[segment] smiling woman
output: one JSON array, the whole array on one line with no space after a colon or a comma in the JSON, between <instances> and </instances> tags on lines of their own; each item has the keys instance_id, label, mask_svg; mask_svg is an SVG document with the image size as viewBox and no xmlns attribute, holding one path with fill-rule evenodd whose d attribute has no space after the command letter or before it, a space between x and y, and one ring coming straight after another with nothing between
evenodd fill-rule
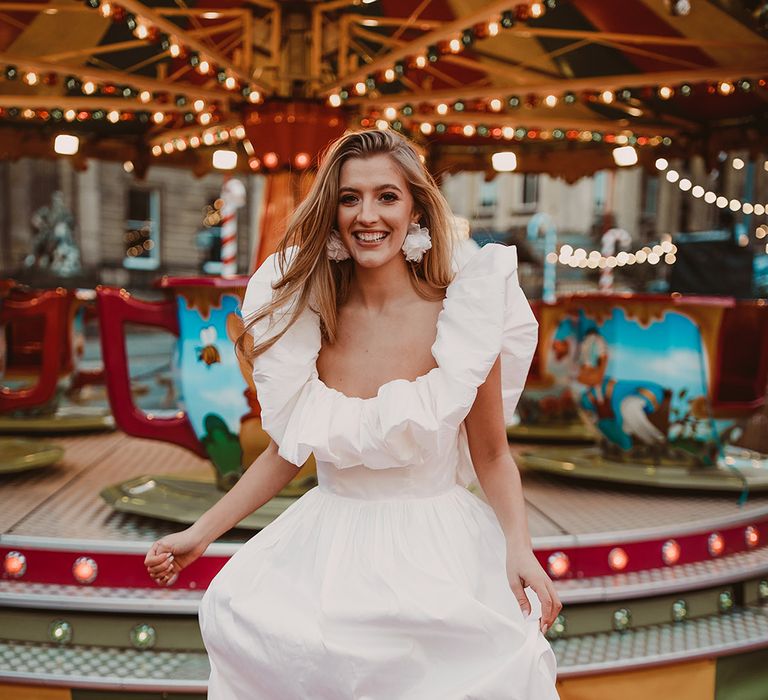
<instances>
[{"instance_id":1,"label":"smiling woman","mask_svg":"<svg viewBox=\"0 0 768 700\"><path fill-rule=\"evenodd\" d=\"M227 563L208 588L200 606L201 629L211 663L209 699L299 700L307 697L400 700L495 698L556 700L556 659L544 635L562 608L555 590L532 552L519 473L509 453L505 430L520 396L536 342L537 324L518 283L515 248L488 245L455 270L451 262L450 210L409 142L394 133L372 131L346 134L330 149L309 195L296 212L278 254L269 257L250 280L242 309L256 348L251 356L263 427L273 440L237 484L188 530L158 540L147 557L148 570L160 583L170 581L217 537L272 497L314 453L319 483L246 544ZM490 506L465 488L479 479Z\"/></svg>"}]
</instances>

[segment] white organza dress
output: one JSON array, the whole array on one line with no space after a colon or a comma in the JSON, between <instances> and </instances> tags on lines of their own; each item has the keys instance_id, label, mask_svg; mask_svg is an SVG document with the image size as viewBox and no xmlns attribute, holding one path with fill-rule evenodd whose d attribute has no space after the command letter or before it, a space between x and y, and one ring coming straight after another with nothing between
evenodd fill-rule
<instances>
[{"instance_id":1,"label":"white organza dress","mask_svg":"<svg viewBox=\"0 0 768 700\"><path fill-rule=\"evenodd\" d=\"M413 381L397 380L383 385L374 399L349 398L319 380L315 363L322 343L318 316L309 309L255 364L254 373L264 426L285 459L300 466L314 452L319 483L249 541L228 561L206 591L200 607L201 629L211 664L209 699L220 700L556 700L556 659L539 627L540 603L533 590L525 589L533 606L530 617L523 614L506 580L504 536L493 510L464 487L475 478L462 423L496 358L501 354L504 410L509 420L522 389L537 338L537 324L517 281L515 248L488 244L466 263L448 288L432 351L438 367ZM245 316L272 298L272 284L280 274L273 256L250 279L242 310Z\"/></svg>"}]
</instances>

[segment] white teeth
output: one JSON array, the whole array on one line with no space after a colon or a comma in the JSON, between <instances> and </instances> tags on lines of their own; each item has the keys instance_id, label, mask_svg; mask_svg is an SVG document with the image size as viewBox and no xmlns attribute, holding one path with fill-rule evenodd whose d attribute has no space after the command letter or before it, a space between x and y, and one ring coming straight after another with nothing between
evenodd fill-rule
<instances>
[{"instance_id":1,"label":"white teeth","mask_svg":"<svg viewBox=\"0 0 768 700\"><path fill-rule=\"evenodd\" d=\"M387 233L356 233L355 237L362 241L367 242L376 242L382 240L386 237Z\"/></svg>"}]
</instances>

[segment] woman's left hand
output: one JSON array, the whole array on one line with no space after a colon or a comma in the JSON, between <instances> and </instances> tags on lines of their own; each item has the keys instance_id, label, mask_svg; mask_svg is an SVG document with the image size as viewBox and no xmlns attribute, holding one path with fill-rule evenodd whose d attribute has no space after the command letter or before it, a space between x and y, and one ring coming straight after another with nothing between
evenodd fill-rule
<instances>
[{"instance_id":1,"label":"woman's left hand","mask_svg":"<svg viewBox=\"0 0 768 700\"><path fill-rule=\"evenodd\" d=\"M508 546L507 550L506 567L509 584L521 608L526 615L531 614L531 605L523 588L530 586L536 593L541 603L542 616L540 622L540 628L544 634L555 620L562 609L562 605L552 582L536 558L531 549L517 546Z\"/></svg>"}]
</instances>

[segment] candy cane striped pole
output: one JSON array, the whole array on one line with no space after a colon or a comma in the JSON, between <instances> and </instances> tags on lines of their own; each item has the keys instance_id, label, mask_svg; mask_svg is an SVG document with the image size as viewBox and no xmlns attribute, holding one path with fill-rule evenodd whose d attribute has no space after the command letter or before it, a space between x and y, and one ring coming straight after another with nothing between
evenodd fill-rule
<instances>
[{"instance_id":1,"label":"candy cane striped pole","mask_svg":"<svg viewBox=\"0 0 768 700\"><path fill-rule=\"evenodd\" d=\"M230 178L223 183L221 197L223 202L221 212L221 233L222 245L221 249L222 275L236 275L237 271L237 210L245 204L245 187L238 179Z\"/></svg>"}]
</instances>

